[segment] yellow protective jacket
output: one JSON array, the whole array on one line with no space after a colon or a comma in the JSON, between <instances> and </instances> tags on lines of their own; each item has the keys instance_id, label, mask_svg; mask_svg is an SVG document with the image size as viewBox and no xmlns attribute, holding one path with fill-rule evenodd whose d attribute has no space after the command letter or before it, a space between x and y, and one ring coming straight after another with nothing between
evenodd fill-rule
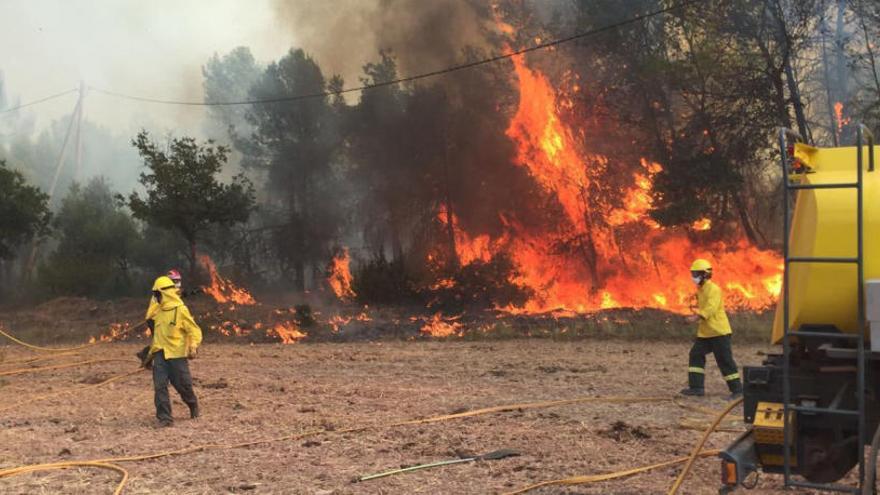
<instances>
[{"instance_id":1,"label":"yellow protective jacket","mask_svg":"<svg viewBox=\"0 0 880 495\"><path fill-rule=\"evenodd\" d=\"M697 335L698 338L708 338L732 334L732 330L725 312L721 288L710 280L706 280L699 288L697 292L697 298L698 306L696 312L700 319Z\"/></svg>"},{"instance_id":2,"label":"yellow protective jacket","mask_svg":"<svg viewBox=\"0 0 880 495\"><path fill-rule=\"evenodd\" d=\"M153 291L158 291L161 295L159 302L155 297L151 300L146 317L154 321L153 339L150 352L155 353L162 350L166 359L185 358L197 349L202 340L202 333L200 328L195 322L190 312L181 299L179 291L174 285L170 278L162 276L156 280L153 287Z\"/></svg>"}]
</instances>

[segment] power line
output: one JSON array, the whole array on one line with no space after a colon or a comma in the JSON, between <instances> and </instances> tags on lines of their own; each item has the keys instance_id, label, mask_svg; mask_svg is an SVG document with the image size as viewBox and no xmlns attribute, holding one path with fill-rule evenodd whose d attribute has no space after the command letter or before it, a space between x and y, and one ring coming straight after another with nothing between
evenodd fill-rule
<instances>
[{"instance_id":1,"label":"power line","mask_svg":"<svg viewBox=\"0 0 880 495\"><path fill-rule=\"evenodd\" d=\"M34 105L70 94L79 91L75 88L60 93L49 96L36 100L23 104L8 109L0 110L0 114L3 114L11 112L30 106Z\"/></svg>"},{"instance_id":2,"label":"power line","mask_svg":"<svg viewBox=\"0 0 880 495\"><path fill-rule=\"evenodd\" d=\"M507 59L530 52L541 50L609 31L679 9L686 6L700 2L702 0L683 0L678 3L662 9L643 14L618 22L563 38L550 41L515 51L476 61L453 66L438 70L407 77L335 91L329 91L264 99L220 102L204 102L160 99L136 96L90 87L93 91L110 96L149 103L190 106L228 106L290 102L316 98L321 98L362 91L429 78L476 67Z\"/></svg>"}]
</instances>

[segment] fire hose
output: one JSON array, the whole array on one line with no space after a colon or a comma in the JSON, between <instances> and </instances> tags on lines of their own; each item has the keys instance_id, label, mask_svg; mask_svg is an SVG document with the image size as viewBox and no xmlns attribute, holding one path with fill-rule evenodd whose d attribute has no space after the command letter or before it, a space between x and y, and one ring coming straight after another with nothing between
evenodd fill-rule
<instances>
[{"instance_id":1,"label":"fire hose","mask_svg":"<svg viewBox=\"0 0 880 495\"><path fill-rule=\"evenodd\" d=\"M100 363L107 362L132 362L128 359L114 358L102 358L100 359L93 359L47 366L39 367L14 369L0 372L0 377L17 375L22 374L68 368Z\"/></svg>"},{"instance_id":2,"label":"fire hose","mask_svg":"<svg viewBox=\"0 0 880 495\"><path fill-rule=\"evenodd\" d=\"M256 445L301 439L322 434L328 435L360 432L378 429L439 422L502 412L553 407L581 403L636 403L673 401L670 397L583 397L579 398L495 406L457 413L376 425L361 426L332 430L323 429L234 444L209 444L193 446L176 450L133 456L28 465L0 470L0 478L8 477L27 473L62 469L81 466L90 466L114 470L123 474L113 494L121 493L128 479L128 473L115 463L142 461L211 450L225 450L242 448ZM740 401L734 401L719 415L706 431L690 456L617 472L547 481L525 487L507 495L523 493L545 486L560 484L582 484L609 480L631 476L639 473L683 463L687 463L679 478L683 481L697 457L704 457L718 454L718 450L700 451L706 439L715 429L720 422ZM669 494L676 492L681 483L677 480Z\"/></svg>"},{"instance_id":3,"label":"fire hose","mask_svg":"<svg viewBox=\"0 0 880 495\"><path fill-rule=\"evenodd\" d=\"M71 347L62 348L46 347L39 346L27 343L6 332L4 329L0 328L0 334L13 342L22 346L36 351L47 352L66 352L84 349L90 347L99 343L100 342L94 342Z\"/></svg>"},{"instance_id":4,"label":"fire hose","mask_svg":"<svg viewBox=\"0 0 880 495\"><path fill-rule=\"evenodd\" d=\"M59 352L66 353L72 351L76 351L88 348L92 346L100 344L105 342L99 340L88 343L70 347L59 348L55 347L45 347L39 346L25 342L8 333L0 326L0 334L15 343L32 350L43 352ZM142 323L126 329L117 335L118 338L131 332L142 328L146 326L147 322L142 322Z\"/></svg>"},{"instance_id":5,"label":"fire hose","mask_svg":"<svg viewBox=\"0 0 880 495\"><path fill-rule=\"evenodd\" d=\"M116 471L122 475L113 495L120 495L129 479L129 472L115 463L141 461L211 450L237 449L257 445L300 439L321 434L341 434L412 425L425 424L496 413L554 407L582 403L638 403L671 401L680 407L706 413L707 409L681 404L673 397L587 397L496 406L462 412L376 425L359 426L334 430L322 429L235 444L209 444L193 446L176 450L133 456L77 461L36 464L0 469L0 479L22 474L80 467L94 467ZM684 463L684 468L669 491L669 495L675 495L690 471L696 458L717 455L717 450L703 451L702 447L724 418L743 399L739 399L728 404L726 408L717 415L693 450L690 456L616 472L546 481L522 488L506 495L513 495L527 492L541 487L561 484L568 485L583 484L622 478L652 470ZM125 361L120 359L101 359L30 369L35 370L56 369L108 361ZM79 387L77 391L106 384L140 372L140 369L115 376L88 387ZM57 351L53 348L43 348L26 343L1 330L2 334L14 342L32 349ZM8 407L2 411L28 403L69 392L68 390L36 397L29 401ZM20 370L14 370L6 374L19 374ZM85 347L89 345L62 350L66 351Z\"/></svg>"}]
</instances>

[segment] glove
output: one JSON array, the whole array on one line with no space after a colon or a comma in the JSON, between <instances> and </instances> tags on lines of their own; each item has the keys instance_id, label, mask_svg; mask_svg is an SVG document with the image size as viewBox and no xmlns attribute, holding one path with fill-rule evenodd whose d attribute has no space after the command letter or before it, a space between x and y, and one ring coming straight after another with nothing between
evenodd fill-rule
<instances>
[{"instance_id":1,"label":"glove","mask_svg":"<svg viewBox=\"0 0 880 495\"><path fill-rule=\"evenodd\" d=\"M141 363L141 367L147 369L152 369L152 364L153 356L150 352L150 346L146 346L140 351L135 355L140 359Z\"/></svg>"}]
</instances>

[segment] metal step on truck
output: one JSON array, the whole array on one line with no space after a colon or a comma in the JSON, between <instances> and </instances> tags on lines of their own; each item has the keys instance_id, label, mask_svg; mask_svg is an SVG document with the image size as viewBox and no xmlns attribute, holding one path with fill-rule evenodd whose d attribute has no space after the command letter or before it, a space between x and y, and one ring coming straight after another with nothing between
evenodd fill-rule
<instances>
[{"instance_id":1,"label":"metal step on truck","mask_svg":"<svg viewBox=\"0 0 880 495\"><path fill-rule=\"evenodd\" d=\"M789 130L779 131L784 198L784 282L772 331L772 343L781 346L781 353L768 355L762 365L744 367L744 420L751 427L721 453L722 493L740 487L754 487L760 472L782 474L786 487L848 493L874 493L876 454L866 459L866 453L876 451L865 446L880 442L877 432L880 397L880 171L875 171L874 137L866 127L858 125L855 147L819 148L805 144L800 136Z\"/></svg>"}]
</instances>

